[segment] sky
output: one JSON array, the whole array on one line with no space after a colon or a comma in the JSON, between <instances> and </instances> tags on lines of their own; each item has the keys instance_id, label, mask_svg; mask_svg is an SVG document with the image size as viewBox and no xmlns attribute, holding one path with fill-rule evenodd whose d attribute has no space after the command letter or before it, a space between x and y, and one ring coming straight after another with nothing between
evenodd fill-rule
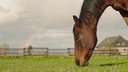
<instances>
[{"instance_id":1,"label":"sky","mask_svg":"<svg viewBox=\"0 0 128 72\"><path fill-rule=\"evenodd\" d=\"M0 44L7 43L12 48L21 48L26 47L30 45L34 47L39 47L58 48L73 48L74 46L74 42L72 30L73 28L74 22L72 18L73 15L79 16L80 11L83 0L0 0ZM100 19L98 25L97 29L98 43L102 41L105 38L111 36L115 36L120 35L126 39L128 40L128 28L123 19L120 15L119 12L114 10L110 7L108 7L103 14Z\"/></svg>"}]
</instances>

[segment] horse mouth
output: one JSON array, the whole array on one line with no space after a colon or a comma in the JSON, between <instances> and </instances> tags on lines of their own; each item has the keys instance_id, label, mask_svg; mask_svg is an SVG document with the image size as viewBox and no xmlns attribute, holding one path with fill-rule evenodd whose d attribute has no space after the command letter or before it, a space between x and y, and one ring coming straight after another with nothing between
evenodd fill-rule
<instances>
[{"instance_id":1,"label":"horse mouth","mask_svg":"<svg viewBox=\"0 0 128 72\"><path fill-rule=\"evenodd\" d=\"M76 61L76 65L79 66L80 66L80 62L78 61Z\"/></svg>"},{"instance_id":2,"label":"horse mouth","mask_svg":"<svg viewBox=\"0 0 128 72\"><path fill-rule=\"evenodd\" d=\"M88 66L89 63L87 62L80 64L80 62L79 61L75 61L77 66L83 67Z\"/></svg>"}]
</instances>

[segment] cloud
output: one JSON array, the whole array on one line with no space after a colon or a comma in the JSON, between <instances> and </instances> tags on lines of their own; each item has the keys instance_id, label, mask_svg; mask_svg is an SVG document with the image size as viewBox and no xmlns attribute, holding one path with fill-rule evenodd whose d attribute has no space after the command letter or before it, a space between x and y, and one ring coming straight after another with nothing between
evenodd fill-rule
<instances>
[{"instance_id":1,"label":"cloud","mask_svg":"<svg viewBox=\"0 0 128 72\"><path fill-rule=\"evenodd\" d=\"M62 48L73 47L73 36L72 31L60 29L46 29L45 31L36 35L35 40L34 38L31 44L34 46L36 46L41 47L41 46L45 47L58 48Z\"/></svg>"},{"instance_id":2,"label":"cloud","mask_svg":"<svg viewBox=\"0 0 128 72\"><path fill-rule=\"evenodd\" d=\"M2 36L4 35L0 34L0 38L4 37Z\"/></svg>"},{"instance_id":3,"label":"cloud","mask_svg":"<svg viewBox=\"0 0 128 72\"><path fill-rule=\"evenodd\" d=\"M8 5L8 6L4 7L6 6L0 6L0 12L1 10L0 15L0 25L8 24L17 20L22 14L19 13L23 10L20 11L20 8L13 6L15 7ZM13 5L12 3L11 5Z\"/></svg>"},{"instance_id":4,"label":"cloud","mask_svg":"<svg viewBox=\"0 0 128 72\"><path fill-rule=\"evenodd\" d=\"M57 29L53 29L51 30L46 30L44 33L37 35L38 40L39 39L46 38L47 37L52 39L60 37L60 38L63 37L67 37L71 36L71 35L70 31L64 30L66 31Z\"/></svg>"},{"instance_id":5,"label":"cloud","mask_svg":"<svg viewBox=\"0 0 128 72\"><path fill-rule=\"evenodd\" d=\"M2 7L0 7L0 13L7 13L9 11L7 10Z\"/></svg>"},{"instance_id":6,"label":"cloud","mask_svg":"<svg viewBox=\"0 0 128 72\"><path fill-rule=\"evenodd\" d=\"M2 9L3 9L9 12L6 12L0 13L0 25L12 24L12 23L17 21L18 20L22 18L30 20L31 19L38 24L40 24L41 27L45 27L52 28L53 26L58 28L60 26L66 26L70 25L70 27L73 23L72 22L72 15L75 14L78 11L74 11L73 6L77 4L77 3L72 0L70 1L56 0L50 1L52 0L43 1L45 0L26 0L28 1L24 0L13 0L9 1L11 0L7 0L5 1L9 4L3 5ZM71 6L73 7L70 7L70 10L69 7L70 6ZM71 2L73 1L74 3ZM74 12L76 12L74 13L72 12Z\"/></svg>"}]
</instances>

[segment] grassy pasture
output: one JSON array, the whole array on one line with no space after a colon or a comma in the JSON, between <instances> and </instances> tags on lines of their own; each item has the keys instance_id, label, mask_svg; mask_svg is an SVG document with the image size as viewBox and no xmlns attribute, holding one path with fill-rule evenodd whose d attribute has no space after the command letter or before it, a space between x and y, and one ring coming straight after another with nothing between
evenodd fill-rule
<instances>
[{"instance_id":1,"label":"grassy pasture","mask_svg":"<svg viewBox=\"0 0 128 72\"><path fill-rule=\"evenodd\" d=\"M85 67L78 67L76 66L74 61L74 57L24 57L26 58L20 57L0 57L0 72L128 72L128 57L120 56L116 57L114 56L110 57L106 56L93 56L90 61L90 62L89 66Z\"/></svg>"}]
</instances>

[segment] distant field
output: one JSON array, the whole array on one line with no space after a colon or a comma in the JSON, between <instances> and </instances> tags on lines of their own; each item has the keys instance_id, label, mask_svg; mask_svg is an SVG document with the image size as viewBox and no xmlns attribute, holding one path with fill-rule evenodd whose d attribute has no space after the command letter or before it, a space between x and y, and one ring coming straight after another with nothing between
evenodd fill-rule
<instances>
[{"instance_id":1,"label":"distant field","mask_svg":"<svg viewBox=\"0 0 128 72\"><path fill-rule=\"evenodd\" d=\"M114 57L100 56L95 56L95 57L93 56L90 61L90 65L86 67L78 67L76 66L74 61L74 57L25 57L27 58L19 57L20 58L12 57L8 57L6 58L0 57L0 72L128 72L128 57L120 56L121 57L116 57L112 56Z\"/></svg>"}]
</instances>

